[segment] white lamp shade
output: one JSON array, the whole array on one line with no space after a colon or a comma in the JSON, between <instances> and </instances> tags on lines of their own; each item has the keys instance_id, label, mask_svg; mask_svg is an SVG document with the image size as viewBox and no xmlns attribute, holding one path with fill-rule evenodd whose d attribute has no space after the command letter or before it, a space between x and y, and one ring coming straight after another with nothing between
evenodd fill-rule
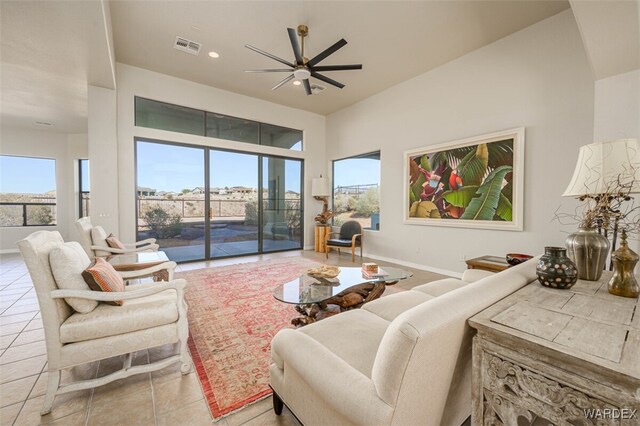
<instances>
[{"instance_id":1,"label":"white lamp shade","mask_svg":"<svg viewBox=\"0 0 640 426\"><path fill-rule=\"evenodd\" d=\"M321 177L319 178L312 178L312 196L325 197L331 195L331 190L329 180L326 178Z\"/></svg>"},{"instance_id":2,"label":"white lamp shade","mask_svg":"<svg viewBox=\"0 0 640 426\"><path fill-rule=\"evenodd\" d=\"M619 179L623 183L633 183L630 193L640 193L640 146L637 139L620 139L618 140L590 144L581 147L573 176L563 196L578 197L588 195L605 194L612 183Z\"/></svg>"}]
</instances>

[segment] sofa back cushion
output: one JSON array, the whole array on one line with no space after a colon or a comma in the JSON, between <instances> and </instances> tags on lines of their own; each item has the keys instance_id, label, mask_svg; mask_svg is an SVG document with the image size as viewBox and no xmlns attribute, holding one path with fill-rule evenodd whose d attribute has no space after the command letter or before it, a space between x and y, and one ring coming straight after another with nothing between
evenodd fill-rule
<instances>
[{"instance_id":1,"label":"sofa back cushion","mask_svg":"<svg viewBox=\"0 0 640 426\"><path fill-rule=\"evenodd\" d=\"M372 378L378 395L388 404L396 407L393 423L403 424L426 418L433 420L433 424L441 424L445 405L460 405L455 401L448 401L447 392L454 376L467 380L470 376L471 348L472 333L466 322L469 318L535 279L535 266L538 261L534 260L482 279L427 301L401 314L391 323L380 344L373 367ZM471 398L465 390L452 398Z\"/></svg>"},{"instance_id":2,"label":"sofa back cushion","mask_svg":"<svg viewBox=\"0 0 640 426\"><path fill-rule=\"evenodd\" d=\"M91 261L81 245L77 242L67 242L51 250L49 254L49 260L54 277L58 288L62 289L79 290L91 290L83 278L82 273L89 265ZM88 313L92 311L97 307L98 303L92 300L76 298L66 298L65 301L77 312L84 313Z\"/></svg>"}]
</instances>

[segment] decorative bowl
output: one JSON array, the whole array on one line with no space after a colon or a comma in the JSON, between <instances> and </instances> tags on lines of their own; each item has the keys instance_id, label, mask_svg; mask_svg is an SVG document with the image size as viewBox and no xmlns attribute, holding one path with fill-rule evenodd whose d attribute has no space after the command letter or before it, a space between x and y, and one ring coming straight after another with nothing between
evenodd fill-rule
<instances>
[{"instance_id":1,"label":"decorative bowl","mask_svg":"<svg viewBox=\"0 0 640 426\"><path fill-rule=\"evenodd\" d=\"M340 272L340 268L336 266L323 265L316 268L309 269L306 273L312 277L323 278L334 278L338 276Z\"/></svg>"},{"instance_id":2,"label":"decorative bowl","mask_svg":"<svg viewBox=\"0 0 640 426\"><path fill-rule=\"evenodd\" d=\"M508 253L506 256L506 262L512 266L515 266L528 260L532 258L534 256L524 254L516 253Z\"/></svg>"}]
</instances>

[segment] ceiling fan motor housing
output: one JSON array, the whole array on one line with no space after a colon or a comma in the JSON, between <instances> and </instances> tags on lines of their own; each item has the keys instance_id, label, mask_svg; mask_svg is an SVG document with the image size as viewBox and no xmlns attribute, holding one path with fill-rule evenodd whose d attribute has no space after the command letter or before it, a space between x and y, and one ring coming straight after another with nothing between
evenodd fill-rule
<instances>
[{"instance_id":1,"label":"ceiling fan motor housing","mask_svg":"<svg viewBox=\"0 0 640 426\"><path fill-rule=\"evenodd\" d=\"M294 76L297 80L301 80L308 79L311 75L310 71L307 68L303 67L298 67L300 68L296 68L293 72Z\"/></svg>"}]
</instances>

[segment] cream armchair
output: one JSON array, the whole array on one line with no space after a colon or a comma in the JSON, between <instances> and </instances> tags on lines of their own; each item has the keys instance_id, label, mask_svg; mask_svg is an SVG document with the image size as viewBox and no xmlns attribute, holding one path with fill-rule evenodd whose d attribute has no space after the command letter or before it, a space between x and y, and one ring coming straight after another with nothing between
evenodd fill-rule
<instances>
[{"instance_id":1,"label":"cream armchair","mask_svg":"<svg viewBox=\"0 0 640 426\"><path fill-rule=\"evenodd\" d=\"M125 249L112 248L107 244L106 239L109 236L101 226L93 226L90 217L82 217L74 223L81 236L81 244L90 258L96 257L103 257L115 254L122 254L146 251L158 251L159 246L154 238L145 239L131 244L124 244Z\"/></svg>"},{"instance_id":2,"label":"cream armchair","mask_svg":"<svg viewBox=\"0 0 640 426\"><path fill-rule=\"evenodd\" d=\"M41 414L50 413L56 395L100 386L132 375L152 372L180 362L182 374L188 374L192 364L187 349L188 330L187 315L187 306L184 300L186 281L181 279L171 281L130 286L123 292L100 292L88 290L58 289L48 255L56 248L63 246L77 249L72 261L76 265L90 262L75 242L65 244L59 232L38 231L17 243L31 276L37 295L44 327L47 357L48 384ZM60 384L61 371L79 365L124 354L123 368L104 377L65 384ZM178 342L178 353L147 365L131 366L132 354L137 351ZM123 306L114 306L102 303L86 314L77 312L66 302L80 299L101 302L123 300ZM136 274L148 274L157 266L136 272Z\"/></svg>"}]
</instances>

